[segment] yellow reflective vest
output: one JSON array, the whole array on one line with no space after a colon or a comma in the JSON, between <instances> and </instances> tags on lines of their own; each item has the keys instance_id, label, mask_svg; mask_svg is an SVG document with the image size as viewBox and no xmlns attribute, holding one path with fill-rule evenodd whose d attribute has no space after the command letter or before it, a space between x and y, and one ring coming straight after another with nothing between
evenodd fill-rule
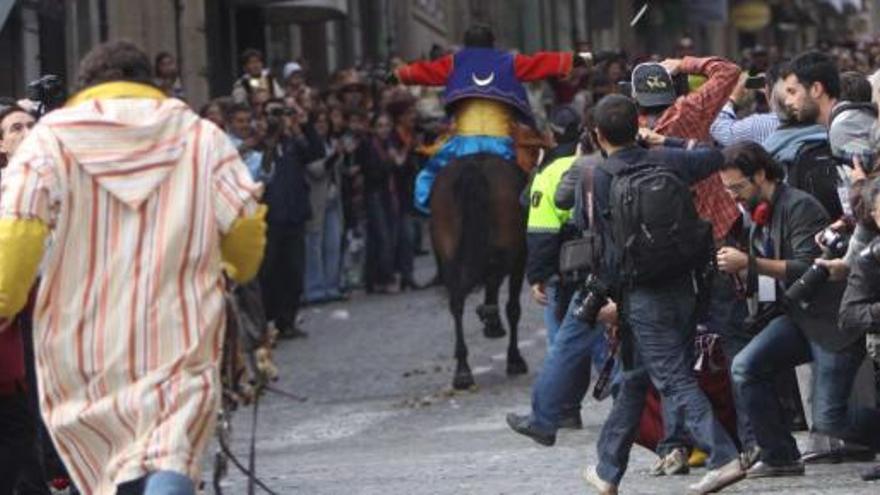
<instances>
[{"instance_id":1,"label":"yellow reflective vest","mask_svg":"<svg viewBox=\"0 0 880 495\"><path fill-rule=\"evenodd\" d=\"M529 233L557 233L569 219L571 215L571 209L558 209L554 201L555 193L563 175L574 163L576 155L560 157L542 169L534 176L531 187L529 201L529 211L527 229Z\"/></svg>"}]
</instances>

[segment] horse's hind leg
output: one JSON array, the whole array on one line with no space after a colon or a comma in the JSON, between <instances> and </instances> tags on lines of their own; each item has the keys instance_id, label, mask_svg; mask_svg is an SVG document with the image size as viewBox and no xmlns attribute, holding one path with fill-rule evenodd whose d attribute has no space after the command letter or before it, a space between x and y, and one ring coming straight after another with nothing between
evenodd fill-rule
<instances>
[{"instance_id":1,"label":"horse's hind leg","mask_svg":"<svg viewBox=\"0 0 880 495\"><path fill-rule=\"evenodd\" d=\"M464 340L463 325L464 295L451 292L450 293L450 310L453 316L455 323L455 357L457 362L456 369L453 381L453 389L460 390L471 388L475 384L472 373L467 361L468 354L468 350Z\"/></svg>"},{"instance_id":2,"label":"horse's hind leg","mask_svg":"<svg viewBox=\"0 0 880 495\"><path fill-rule=\"evenodd\" d=\"M508 283L509 293L508 300L506 304L506 314L510 330L510 335L507 360L507 375L527 374L528 367L518 348L518 325L520 320L521 314L520 296L523 282L525 264L524 260L517 263L510 275Z\"/></svg>"},{"instance_id":3,"label":"horse's hind leg","mask_svg":"<svg viewBox=\"0 0 880 495\"><path fill-rule=\"evenodd\" d=\"M483 330L485 337L493 339L504 337L506 333L501 320L498 303L498 299L500 286L503 280L503 275L494 267L490 267L487 276L485 290L485 299L483 305L478 306L477 310L477 314L484 326Z\"/></svg>"}]
</instances>

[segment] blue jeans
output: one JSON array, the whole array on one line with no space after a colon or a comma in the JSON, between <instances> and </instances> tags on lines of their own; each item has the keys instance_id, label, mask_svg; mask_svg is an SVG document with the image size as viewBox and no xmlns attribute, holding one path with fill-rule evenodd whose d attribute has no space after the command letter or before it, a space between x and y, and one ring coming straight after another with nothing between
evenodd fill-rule
<instances>
[{"instance_id":1,"label":"blue jeans","mask_svg":"<svg viewBox=\"0 0 880 495\"><path fill-rule=\"evenodd\" d=\"M195 495L195 486L190 478L182 474L171 471L160 471L150 474L140 479L125 483L118 488L117 495Z\"/></svg>"},{"instance_id":2,"label":"blue jeans","mask_svg":"<svg viewBox=\"0 0 880 495\"><path fill-rule=\"evenodd\" d=\"M555 433L560 419L565 416L579 414L580 406L589 387L592 362L601 366L607 356L608 349L603 326L591 327L574 317L572 313L579 298L575 295L555 337L549 346L542 370L533 387L531 423L534 428L549 433Z\"/></svg>"},{"instance_id":3,"label":"blue jeans","mask_svg":"<svg viewBox=\"0 0 880 495\"><path fill-rule=\"evenodd\" d=\"M747 332L744 322L748 312L745 301L738 298L733 284L728 275L719 273L714 277L708 314L705 323L709 331L719 335L722 348L731 367L734 357L751 341L752 335ZM674 448L689 445L689 441L681 412L674 409L664 401L663 403L664 437L657 447L658 455L665 456ZM744 450L754 447L756 443L746 409L736 387L733 387L734 402L737 418L737 434Z\"/></svg>"},{"instance_id":4,"label":"blue jeans","mask_svg":"<svg viewBox=\"0 0 880 495\"><path fill-rule=\"evenodd\" d=\"M556 317L557 309L559 303L557 299L558 295L558 288L556 283L552 282L548 282L545 286L545 292L547 297L548 303L543 310L543 320L547 330L547 348L549 353L554 343L556 335L562 322Z\"/></svg>"},{"instance_id":5,"label":"blue jeans","mask_svg":"<svg viewBox=\"0 0 880 495\"><path fill-rule=\"evenodd\" d=\"M854 379L866 353L864 341L860 339L838 352L832 352L808 340L788 316L780 316L770 322L734 359L732 371L735 383L747 409L763 461L771 465L785 465L800 458L800 453L784 416L774 386L774 378L782 371L789 370L803 363L813 362L813 388L812 419L814 431L880 449L880 410L865 408L850 410L848 403Z\"/></svg>"},{"instance_id":6,"label":"blue jeans","mask_svg":"<svg viewBox=\"0 0 880 495\"><path fill-rule=\"evenodd\" d=\"M685 427L696 446L710 454L707 465L711 469L724 465L737 457L738 453L733 441L714 416L710 403L698 386L696 378L691 368L693 360L693 332L683 331L694 326L695 299L691 279L686 277L657 288L636 288L624 296L622 318L628 328L627 347L632 358L627 360L619 392L601 432L597 445L599 464L597 468L599 476L607 482L618 484L626 471L630 451L637 434L649 384L653 382L663 401L683 413Z\"/></svg>"},{"instance_id":7,"label":"blue jeans","mask_svg":"<svg viewBox=\"0 0 880 495\"><path fill-rule=\"evenodd\" d=\"M342 237L342 222L341 205L339 201L329 201L325 212L323 225L317 227L316 231L307 231L306 240L305 301L312 302L340 297L340 281Z\"/></svg>"}]
</instances>

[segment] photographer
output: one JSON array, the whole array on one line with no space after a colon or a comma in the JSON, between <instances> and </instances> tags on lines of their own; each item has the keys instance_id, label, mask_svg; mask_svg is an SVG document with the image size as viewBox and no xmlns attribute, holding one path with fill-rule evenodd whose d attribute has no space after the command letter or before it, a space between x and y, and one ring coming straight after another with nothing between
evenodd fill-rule
<instances>
[{"instance_id":1,"label":"photographer","mask_svg":"<svg viewBox=\"0 0 880 495\"><path fill-rule=\"evenodd\" d=\"M735 275L746 270L750 292L756 292L762 301L781 303L785 313L772 319L733 360L732 373L750 420L761 452L760 461L747 471L750 478L804 475L804 466L796 443L782 418L779 401L774 386L775 376L809 361L814 363L813 402L813 427L816 431L845 439L858 439L876 444L868 424L847 417L847 405L854 377L865 356L863 335L838 331L835 319L843 287L838 283L826 283L809 301L808 307L791 300L783 291L795 284L806 272L817 270L809 266L820 253L813 237L828 224L828 215L815 197L782 183L783 170L760 146L753 143L741 143L724 150L725 162L721 174L725 187L738 202L750 211L753 222L749 254L730 247L723 247L717 254L718 269ZM838 240L831 244L846 246Z\"/></svg>"},{"instance_id":2,"label":"photographer","mask_svg":"<svg viewBox=\"0 0 880 495\"><path fill-rule=\"evenodd\" d=\"M683 150L663 149L646 150L637 146L638 110L632 99L617 95L608 95L596 106L595 115L597 142L609 157L595 170L591 205L603 249L598 279L586 298L620 301L624 371L618 395L597 444L599 464L586 470L584 476L600 493L614 493L624 474L643 410L649 385L653 380L663 400L679 406L683 412L685 426L699 448L711 454L708 462L709 470L699 482L690 486L690 493L708 493L719 490L742 479L744 474L734 442L714 416L711 405L698 386L692 370L694 319L696 312L694 272L710 258L713 244L711 226L698 218L688 184L699 181L716 171L723 161L720 153L712 149ZM610 302L598 312L598 320L612 326L617 326L617 306ZM626 202L623 190L630 190L637 200ZM626 209L628 204L639 205L636 212Z\"/></svg>"},{"instance_id":3,"label":"photographer","mask_svg":"<svg viewBox=\"0 0 880 495\"><path fill-rule=\"evenodd\" d=\"M866 184L861 194L861 202L866 206L856 213L859 225L868 236L873 236L874 240L850 260L850 270L847 286L842 299L839 316L839 326L845 333L868 333L870 337L876 337L880 328L880 256L880 244L877 240L877 234L880 223L880 209L877 204L880 197L880 179L875 178ZM880 479L880 464L862 473L862 478L867 481ZM861 415L876 416L877 412L862 411ZM877 418L871 420L876 424Z\"/></svg>"},{"instance_id":4,"label":"photographer","mask_svg":"<svg viewBox=\"0 0 880 495\"><path fill-rule=\"evenodd\" d=\"M306 164L324 155L324 144L309 126L305 128L298 123L296 111L285 106L284 101L275 99L267 102L264 109L267 116L267 130L263 170L274 168L274 175L266 186L265 199L269 208L266 253L261 272L261 284L267 321L273 321L282 338L293 338L306 337L307 333L296 327L296 319L303 289L305 268L305 226L312 214L309 202L309 189L306 177Z\"/></svg>"}]
</instances>

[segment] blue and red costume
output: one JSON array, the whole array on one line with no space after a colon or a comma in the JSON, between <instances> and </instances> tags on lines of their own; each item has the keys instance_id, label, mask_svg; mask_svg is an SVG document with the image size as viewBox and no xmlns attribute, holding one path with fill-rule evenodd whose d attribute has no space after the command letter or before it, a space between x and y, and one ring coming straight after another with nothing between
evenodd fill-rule
<instances>
[{"instance_id":1,"label":"blue and red costume","mask_svg":"<svg viewBox=\"0 0 880 495\"><path fill-rule=\"evenodd\" d=\"M427 214L431 188L437 174L451 159L475 153L492 153L511 161L515 160L514 142L512 138L513 124L518 121L535 126L525 89L521 83L547 78L568 76L573 64L573 52L544 52L529 56L488 48L465 48L453 54L431 61L418 62L400 67L395 72L397 79L403 84L446 86L443 98L446 110L453 118L453 135L427 163L416 179L415 192L415 206Z\"/></svg>"}]
</instances>

